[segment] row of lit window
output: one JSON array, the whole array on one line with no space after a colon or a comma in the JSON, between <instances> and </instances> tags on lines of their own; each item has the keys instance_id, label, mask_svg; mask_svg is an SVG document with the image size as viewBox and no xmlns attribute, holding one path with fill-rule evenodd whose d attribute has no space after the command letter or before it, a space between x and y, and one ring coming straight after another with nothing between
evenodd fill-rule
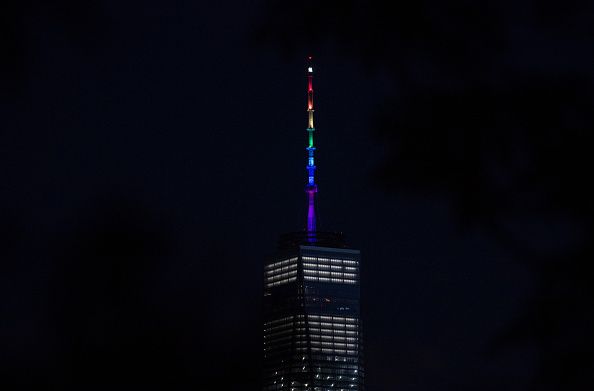
<instances>
[{"instance_id":1,"label":"row of lit window","mask_svg":"<svg viewBox=\"0 0 594 391\"><path fill-rule=\"evenodd\" d=\"M271 383L267 386L265 386L264 390L274 390L281 389L288 390L289 384L291 387L291 391L329 391L330 389L333 391L353 391L357 390L357 384L352 384L353 380L345 380L347 379L335 383L340 383L340 385L325 381L327 379L316 379L313 387L307 383L298 382L298 381L289 383L288 380L286 382L278 381ZM348 387L346 388L337 388L339 387ZM321 383L329 383L325 385ZM351 389L350 386L354 386ZM320 387L315 386L319 385Z\"/></svg>"},{"instance_id":2,"label":"row of lit window","mask_svg":"<svg viewBox=\"0 0 594 391\"><path fill-rule=\"evenodd\" d=\"M282 348L291 344L300 345L306 345L310 344L313 346L326 346L330 347L332 346L341 348L358 349L357 344L340 342L337 342L337 340L327 342L314 339L309 340L295 340L289 337L272 340L267 341L269 342L264 342L264 350L278 349ZM355 340L350 342L356 342Z\"/></svg>"},{"instance_id":3,"label":"row of lit window","mask_svg":"<svg viewBox=\"0 0 594 391\"><path fill-rule=\"evenodd\" d=\"M312 357L323 357L323 360L313 360L312 371L325 377L328 376L331 378L341 377L354 377L363 376L364 371L360 367L358 364L346 364L339 361L333 360L328 361L328 356L324 355L314 355L308 356L306 355L302 362L310 363ZM282 365L282 369L278 370L268 368L266 377L269 378L275 376L283 376L287 373L297 373L301 371L297 370L302 368L302 363L301 364L288 366Z\"/></svg>"},{"instance_id":4,"label":"row of lit window","mask_svg":"<svg viewBox=\"0 0 594 391\"><path fill-rule=\"evenodd\" d=\"M337 283L352 284L356 284L357 282L356 280L348 279L336 278L318 277L308 276L304 276L304 279L308 281L313 281L326 282Z\"/></svg>"},{"instance_id":5,"label":"row of lit window","mask_svg":"<svg viewBox=\"0 0 594 391\"><path fill-rule=\"evenodd\" d=\"M332 357L327 355L317 354L313 354L315 355L311 356L318 360L326 360L331 361L335 364L336 363L351 363L355 365L359 363L359 358L350 356L340 356L336 355ZM299 352L307 353L310 348L306 347L295 347L294 351Z\"/></svg>"},{"instance_id":6,"label":"row of lit window","mask_svg":"<svg viewBox=\"0 0 594 391\"><path fill-rule=\"evenodd\" d=\"M268 341L272 341L276 339L278 339L288 334L291 335L291 330L282 330L272 333L266 333L264 336L264 338Z\"/></svg>"},{"instance_id":7,"label":"row of lit window","mask_svg":"<svg viewBox=\"0 0 594 391\"><path fill-rule=\"evenodd\" d=\"M313 321L309 322L310 326L331 327L334 329L339 328L355 328L358 326L355 324L351 324L336 322L331 323L325 322L316 322Z\"/></svg>"},{"instance_id":8,"label":"row of lit window","mask_svg":"<svg viewBox=\"0 0 594 391\"><path fill-rule=\"evenodd\" d=\"M297 326L305 325L304 315L298 315L294 316L290 316L270 321L264 323L264 331L268 330L272 330L280 328L285 328Z\"/></svg>"},{"instance_id":9,"label":"row of lit window","mask_svg":"<svg viewBox=\"0 0 594 391\"><path fill-rule=\"evenodd\" d=\"M295 340L292 338L288 337L286 338L281 338L267 342L264 342L264 350L277 350L283 348L292 344L298 345L298 346L311 344L313 346L326 346L330 347L332 346L336 347L354 349L358 349L357 344L340 342L333 341L331 342L322 341L314 339L309 340Z\"/></svg>"},{"instance_id":10,"label":"row of lit window","mask_svg":"<svg viewBox=\"0 0 594 391\"><path fill-rule=\"evenodd\" d=\"M304 261L303 266L306 268L311 268L315 269L315 268L327 270L344 271L349 271L356 272L358 268L356 267L347 266L331 265L326 264L306 263Z\"/></svg>"},{"instance_id":11,"label":"row of lit window","mask_svg":"<svg viewBox=\"0 0 594 391\"><path fill-rule=\"evenodd\" d=\"M282 325L264 329L265 337L268 335L272 336L273 335L285 333L290 332L294 329L293 328L291 324L287 324L289 325Z\"/></svg>"},{"instance_id":12,"label":"row of lit window","mask_svg":"<svg viewBox=\"0 0 594 391\"><path fill-rule=\"evenodd\" d=\"M322 329L314 328L309 328L309 330L312 336L314 336L318 334L316 333L327 334L331 334L329 335L335 334L352 335L356 335L357 333L356 331L340 328L328 329L320 328Z\"/></svg>"},{"instance_id":13,"label":"row of lit window","mask_svg":"<svg viewBox=\"0 0 594 391\"><path fill-rule=\"evenodd\" d=\"M352 337L333 336L323 335L322 336L316 335L312 335L312 339L314 338L318 338L322 340L329 340L340 341L353 342L357 342L357 339Z\"/></svg>"},{"instance_id":14,"label":"row of lit window","mask_svg":"<svg viewBox=\"0 0 594 391\"><path fill-rule=\"evenodd\" d=\"M291 333L293 329L292 327L277 326L277 327L270 328L268 329L264 329L264 338L272 338L278 335L282 335L284 334Z\"/></svg>"},{"instance_id":15,"label":"row of lit window","mask_svg":"<svg viewBox=\"0 0 594 391\"><path fill-rule=\"evenodd\" d=\"M351 317L308 314L309 315L300 314L298 315L288 316L263 323L265 327L264 331L296 326L302 326L305 325L305 319L306 315L308 324L319 326L320 324L325 325L346 323L351 324L356 324L359 322L358 318ZM304 330L300 327L299 330Z\"/></svg>"},{"instance_id":16,"label":"row of lit window","mask_svg":"<svg viewBox=\"0 0 594 391\"><path fill-rule=\"evenodd\" d=\"M307 336L302 334L296 335L291 334L289 335L285 335L289 333L285 331L280 331L282 332L278 332L264 336L267 342L263 343L274 344L280 342L287 339L294 339L298 341L306 341L308 340ZM312 333L310 336L309 340L315 341L316 340L329 341L352 342L357 342L357 338L353 337L348 337L336 335L323 335ZM356 332L348 332L348 335L356 335ZM346 331L344 335L347 335Z\"/></svg>"},{"instance_id":17,"label":"row of lit window","mask_svg":"<svg viewBox=\"0 0 594 391\"><path fill-rule=\"evenodd\" d=\"M264 323L265 326L270 325L272 325L289 321L291 321L296 318L299 319L301 319L305 317L305 315L301 314L297 315L294 315L288 316L281 318L272 320Z\"/></svg>"},{"instance_id":18,"label":"row of lit window","mask_svg":"<svg viewBox=\"0 0 594 391\"><path fill-rule=\"evenodd\" d=\"M292 276L296 276L297 272L297 270L294 270L292 271L272 276L266 277L265 282L269 283L270 282L279 281L277 280L287 279L287 278Z\"/></svg>"},{"instance_id":19,"label":"row of lit window","mask_svg":"<svg viewBox=\"0 0 594 391\"><path fill-rule=\"evenodd\" d=\"M338 388L333 384L329 384L328 386L318 387L313 387L306 385L291 385L290 391L331 391L329 390L336 391L357 391L358 387L354 384L350 384L347 388ZM266 390L271 390L269 391L278 390L288 390L289 384L287 383L280 383L276 384L270 385L264 388Z\"/></svg>"},{"instance_id":20,"label":"row of lit window","mask_svg":"<svg viewBox=\"0 0 594 391\"><path fill-rule=\"evenodd\" d=\"M316 357L323 357L323 361L314 360L313 369L316 373L335 375L346 375L357 376L363 373L363 368L361 368L356 364L346 364L334 361L326 362L328 358L327 356L323 356L313 355L314 356L302 355L302 362L310 362L311 358ZM300 368L301 364L296 365L281 365L281 368L266 368L267 377L271 377L273 374L283 376L284 373L288 371L293 372L295 368ZM281 361L282 364L285 361Z\"/></svg>"},{"instance_id":21,"label":"row of lit window","mask_svg":"<svg viewBox=\"0 0 594 391\"><path fill-rule=\"evenodd\" d=\"M353 365L343 365L339 364L334 366L331 368L327 368L319 367L315 368L315 379L324 380L332 380L341 382L362 380L364 378L362 371L354 370L336 370L339 368L353 367ZM275 380L283 381L287 378L296 378L289 373L299 373L300 371L291 370L288 374L286 373L288 368L280 368L277 372L272 369L268 369L265 379L268 383ZM299 380L295 380L290 383L296 385L302 384ZM299 378L303 379L300 375ZM304 368L300 366L300 369Z\"/></svg>"},{"instance_id":22,"label":"row of lit window","mask_svg":"<svg viewBox=\"0 0 594 391\"><path fill-rule=\"evenodd\" d=\"M354 344L348 344L337 342L333 342L317 341L313 340L309 342L314 346L321 346L338 348L357 349L357 346Z\"/></svg>"},{"instance_id":23,"label":"row of lit window","mask_svg":"<svg viewBox=\"0 0 594 391\"><path fill-rule=\"evenodd\" d=\"M361 374L356 371L350 371L346 373L339 374L334 371L324 373L319 371L323 368L317 368L314 382L319 383L323 381L330 380L341 383L344 382L350 382L362 380ZM281 368L281 372L275 370L274 375L270 369L266 378L269 385L272 381L275 384L283 381L288 382L292 385L303 385L303 380L296 380L290 381L290 378L305 379L301 376L296 377L286 373ZM298 373L302 371L291 371L291 373Z\"/></svg>"},{"instance_id":24,"label":"row of lit window","mask_svg":"<svg viewBox=\"0 0 594 391\"><path fill-rule=\"evenodd\" d=\"M274 343L281 340L286 339L293 339L297 341L317 340L332 341L338 341L355 342L358 340L355 338L357 334L355 331L350 331L336 330L334 334L327 334L325 335L316 333L312 333L308 336L304 334L296 334L290 333L290 329L289 332L285 331L276 332L274 333L265 335L264 337L268 343ZM340 334L342 335L335 335Z\"/></svg>"},{"instance_id":25,"label":"row of lit window","mask_svg":"<svg viewBox=\"0 0 594 391\"><path fill-rule=\"evenodd\" d=\"M320 352L328 354L334 354L353 355L357 355L359 351L351 350L340 349L322 348L312 347L310 351L317 352L315 351Z\"/></svg>"},{"instance_id":26,"label":"row of lit window","mask_svg":"<svg viewBox=\"0 0 594 391\"><path fill-rule=\"evenodd\" d=\"M285 279L270 283L266 284L267 289L268 288L280 285L286 284L292 282L296 280L296 277L290 277L292 278Z\"/></svg>"},{"instance_id":27,"label":"row of lit window","mask_svg":"<svg viewBox=\"0 0 594 391\"><path fill-rule=\"evenodd\" d=\"M305 322L303 321L297 321L295 322L287 323L274 326L263 329L265 333L277 332L277 330L281 330L284 329L288 331L295 329L302 330L306 329L305 328Z\"/></svg>"},{"instance_id":28,"label":"row of lit window","mask_svg":"<svg viewBox=\"0 0 594 391\"><path fill-rule=\"evenodd\" d=\"M268 335L269 338L275 335L279 334L279 335L284 333L296 331L295 332L294 334L296 338L302 337L305 338L306 336L304 327L299 327L295 328L291 327L284 327L279 330L279 327L276 327L268 329L264 329L264 335L265 339Z\"/></svg>"},{"instance_id":29,"label":"row of lit window","mask_svg":"<svg viewBox=\"0 0 594 391\"><path fill-rule=\"evenodd\" d=\"M292 263L286 266L279 267L265 271L265 274L268 276L291 270L297 268L297 263Z\"/></svg>"},{"instance_id":30,"label":"row of lit window","mask_svg":"<svg viewBox=\"0 0 594 391\"><path fill-rule=\"evenodd\" d=\"M344 342L328 341L322 341L314 339L311 340L301 339L296 340L292 338L284 338L273 341L268 342L264 342L264 344L273 347L281 346L281 344L288 339L290 339L292 344L293 343L296 345L306 345L310 343L317 346L335 346L342 345L338 347L357 349L357 345L350 343L345 344Z\"/></svg>"},{"instance_id":31,"label":"row of lit window","mask_svg":"<svg viewBox=\"0 0 594 391\"><path fill-rule=\"evenodd\" d=\"M275 331L271 332L270 330L265 330L264 337L269 343L279 340L283 338L292 338L296 340L304 340L304 341L308 339L308 335L304 333L306 329L302 328L293 329L288 327L287 329ZM319 334L311 334L311 338L319 338ZM332 336L330 334L330 339Z\"/></svg>"},{"instance_id":32,"label":"row of lit window","mask_svg":"<svg viewBox=\"0 0 594 391\"><path fill-rule=\"evenodd\" d=\"M311 326L318 326L316 327L323 326L329 326L338 325L342 327L346 324L351 325L355 325L358 323L355 321L336 321L332 322L324 321L321 322L317 321L311 320L306 323Z\"/></svg>"},{"instance_id":33,"label":"row of lit window","mask_svg":"<svg viewBox=\"0 0 594 391\"><path fill-rule=\"evenodd\" d=\"M356 278L356 274L352 273L334 272L325 271L321 271L309 269L304 269L304 274L308 275L312 275L317 276L315 275L324 276L329 276L343 278L349 278L354 279Z\"/></svg>"},{"instance_id":34,"label":"row of lit window","mask_svg":"<svg viewBox=\"0 0 594 391\"><path fill-rule=\"evenodd\" d=\"M288 263L292 263L297 262L297 257L292 257L294 258L285 259L281 261L273 263L272 263L269 265L264 266L264 269L273 269L279 266L284 266L290 264Z\"/></svg>"},{"instance_id":35,"label":"row of lit window","mask_svg":"<svg viewBox=\"0 0 594 391\"><path fill-rule=\"evenodd\" d=\"M282 335L285 334L289 334L285 332L278 332L280 333L275 333L271 335L267 336L265 336L266 342L265 340L264 344L276 344L283 341L284 340L291 339L294 337L291 335Z\"/></svg>"},{"instance_id":36,"label":"row of lit window","mask_svg":"<svg viewBox=\"0 0 594 391\"><path fill-rule=\"evenodd\" d=\"M305 256L301 258L305 261L315 261L318 263L336 264L338 265L342 264L347 265L358 265L358 261L345 259L324 258L320 257L315 257Z\"/></svg>"},{"instance_id":37,"label":"row of lit window","mask_svg":"<svg viewBox=\"0 0 594 391\"><path fill-rule=\"evenodd\" d=\"M350 335L356 335L357 333L356 331L350 330L346 330L343 328L329 329L321 328L315 328L311 327L307 330L304 328L295 328L294 330L297 332L303 333L307 331L309 331L311 335L316 335L316 333L327 334L331 335L335 334ZM297 334L300 336L305 337L305 335L303 334ZM352 328L354 327L350 327L348 328Z\"/></svg>"},{"instance_id":38,"label":"row of lit window","mask_svg":"<svg viewBox=\"0 0 594 391\"><path fill-rule=\"evenodd\" d=\"M286 330L276 332L264 335L264 339L271 344L275 343L284 339L293 339L297 341L307 341L308 339L320 339L321 336L317 334L311 334L309 338L304 334L295 334L291 332L292 330ZM325 339L332 340L333 335L329 335L328 338L323 338Z\"/></svg>"},{"instance_id":39,"label":"row of lit window","mask_svg":"<svg viewBox=\"0 0 594 391\"><path fill-rule=\"evenodd\" d=\"M349 323L357 323L358 319L357 318L349 317L338 316L320 315L310 314L309 316L308 314L308 319L316 320L331 321L343 321ZM300 316L303 317L303 315Z\"/></svg>"},{"instance_id":40,"label":"row of lit window","mask_svg":"<svg viewBox=\"0 0 594 391\"><path fill-rule=\"evenodd\" d=\"M328 329L317 329L312 328L310 331L312 336L315 336L316 334L317 333L334 335L339 334L344 335L348 335L352 336L353 335L357 335L356 331L340 329L336 329L332 330Z\"/></svg>"}]
</instances>

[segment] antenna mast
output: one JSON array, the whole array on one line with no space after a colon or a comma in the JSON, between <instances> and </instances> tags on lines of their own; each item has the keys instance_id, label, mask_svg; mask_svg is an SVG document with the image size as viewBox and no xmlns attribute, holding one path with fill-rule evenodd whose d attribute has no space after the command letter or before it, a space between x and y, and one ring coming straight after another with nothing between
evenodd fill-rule
<instances>
[{"instance_id":1,"label":"antenna mast","mask_svg":"<svg viewBox=\"0 0 594 391\"><path fill-rule=\"evenodd\" d=\"M305 189L308 199L307 230L308 234L315 234L316 230L315 201L315 196L318 190L315 181L315 172L316 168L314 160L314 154L315 150L314 141L314 130L315 132L313 116L314 115L313 92L313 73L312 58L310 55L308 58L307 76L308 84L307 101L308 123L307 131L308 135L308 147L306 148L308 155L307 165L308 181ZM315 241L315 235L307 235L310 237L310 241Z\"/></svg>"}]
</instances>

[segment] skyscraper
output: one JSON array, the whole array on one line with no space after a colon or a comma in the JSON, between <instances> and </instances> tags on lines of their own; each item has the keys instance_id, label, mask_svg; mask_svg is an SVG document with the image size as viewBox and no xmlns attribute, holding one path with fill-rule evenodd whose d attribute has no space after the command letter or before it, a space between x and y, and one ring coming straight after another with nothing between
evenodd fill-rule
<instances>
[{"instance_id":1,"label":"skyscraper","mask_svg":"<svg viewBox=\"0 0 594 391\"><path fill-rule=\"evenodd\" d=\"M364 378L360 308L360 254L358 250L348 248L341 233L318 231L316 225L316 209L315 200L318 189L315 179L314 142L313 68L310 56L307 71L307 109L308 113L307 182L305 189L307 197L307 227L304 231L281 235L276 253L264 263L264 367L263 390L317 391L338 390L364 390Z\"/></svg>"}]
</instances>

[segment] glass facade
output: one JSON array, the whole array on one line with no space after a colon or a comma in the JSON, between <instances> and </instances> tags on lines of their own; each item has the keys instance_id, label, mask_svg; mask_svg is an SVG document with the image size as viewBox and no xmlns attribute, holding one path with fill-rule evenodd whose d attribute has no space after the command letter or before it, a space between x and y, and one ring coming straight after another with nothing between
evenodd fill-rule
<instances>
[{"instance_id":1,"label":"glass facade","mask_svg":"<svg viewBox=\"0 0 594 391\"><path fill-rule=\"evenodd\" d=\"M325 247L308 244L293 243L289 248L283 248L266 262L264 269L264 366L263 390L317 391L336 390L364 390L364 378L361 323L359 303L360 295L360 251L341 247Z\"/></svg>"}]
</instances>

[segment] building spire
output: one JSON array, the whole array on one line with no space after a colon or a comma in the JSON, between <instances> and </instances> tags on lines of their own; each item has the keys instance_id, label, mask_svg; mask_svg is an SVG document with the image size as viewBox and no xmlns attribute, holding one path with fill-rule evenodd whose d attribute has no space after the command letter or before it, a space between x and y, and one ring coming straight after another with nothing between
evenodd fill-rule
<instances>
[{"instance_id":1,"label":"building spire","mask_svg":"<svg viewBox=\"0 0 594 391\"><path fill-rule=\"evenodd\" d=\"M307 77L308 84L307 101L308 123L307 131L308 135L307 160L308 181L305 189L308 199L307 232L312 233L316 232L315 199L317 191L317 186L315 182L315 172L316 168L314 158L315 147L314 144L314 114L313 91L313 72L312 57L308 56ZM315 235L311 235L310 241L315 241Z\"/></svg>"}]
</instances>

